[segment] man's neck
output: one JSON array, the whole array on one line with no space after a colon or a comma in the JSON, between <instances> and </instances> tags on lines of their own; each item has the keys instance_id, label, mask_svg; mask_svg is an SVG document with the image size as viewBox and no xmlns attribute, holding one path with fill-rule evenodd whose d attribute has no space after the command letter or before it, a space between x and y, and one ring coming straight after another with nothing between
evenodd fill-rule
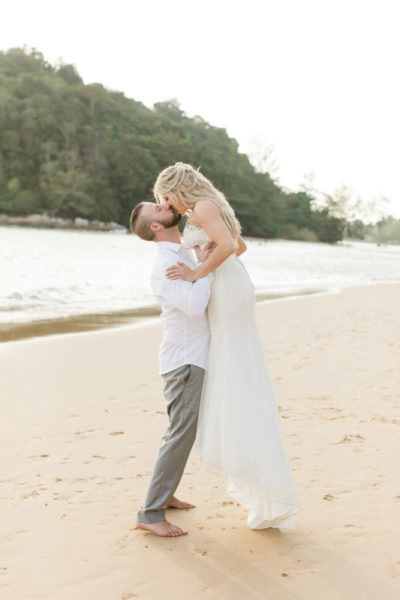
<instances>
[{"instance_id":1,"label":"man's neck","mask_svg":"<svg viewBox=\"0 0 400 600\"><path fill-rule=\"evenodd\" d=\"M171 228L162 230L157 234L156 241L165 241L179 244L183 243L181 241L180 233L178 227L173 227Z\"/></svg>"}]
</instances>

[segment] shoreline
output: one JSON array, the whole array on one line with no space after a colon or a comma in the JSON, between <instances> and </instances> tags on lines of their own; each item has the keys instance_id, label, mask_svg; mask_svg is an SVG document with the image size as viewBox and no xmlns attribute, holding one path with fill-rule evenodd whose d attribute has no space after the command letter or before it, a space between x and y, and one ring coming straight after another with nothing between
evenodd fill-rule
<instances>
[{"instance_id":1,"label":"shoreline","mask_svg":"<svg viewBox=\"0 0 400 600\"><path fill-rule=\"evenodd\" d=\"M0 590L11 600L26 598L88 599L105 600L137 597L158 600L168 591L175 600L233 598L292 600L397 599L400 580L398 521L400 507L396 455L399 433L400 283L351 287L338 292L256 304L256 315L276 394L284 442L302 505L293 533L283 534L274 528L252 532L246 525L247 510L228 496L225 482L205 469L193 451L176 495L197 505L191 511L168 511L168 519L190 532L182 538L161 539L135 528L136 510L142 505L160 442L168 421L158 368L158 349L162 334L161 323L69 335L52 336L0 345L0 372L2 395L0 418L2 489L0 518L3 540L0 550Z\"/></svg>"},{"instance_id":2,"label":"shoreline","mask_svg":"<svg viewBox=\"0 0 400 600\"><path fill-rule=\"evenodd\" d=\"M158 305L154 305L139 307L122 311L81 314L51 319L44 319L22 323L0 323L0 344L41 337L57 335L79 333L116 328L137 326L158 320L161 311ZM297 289L286 293L270 293L256 292L256 303L271 302L288 299L295 299L307 296L330 293L332 289Z\"/></svg>"},{"instance_id":3,"label":"shoreline","mask_svg":"<svg viewBox=\"0 0 400 600\"><path fill-rule=\"evenodd\" d=\"M0 226L36 228L41 229L55 229L93 231L123 233L127 233L127 228L119 223L113 222L105 222L97 220L90 220L78 217L69 219L58 217L52 217L46 213L21 216L11 216L4 213L0 213Z\"/></svg>"},{"instance_id":4,"label":"shoreline","mask_svg":"<svg viewBox=\"0 0 400 600\"><path fill-rule=\"evenodd\" d=\"M156 320L160 313L156 306L150 306L124 311L86 314L54 319L45 319L23 323L0 323L0 345L6 343L52 336L58 335L80 333L105 330L138 325Z\"/></svg>"},{"instance_id":5,"label":"shoreline","mask_svg":"<svg viewBox=\"0 0 400 600\"><path fill-rule=\"evenodd\" d=\"M63 335L137 327L159 322L160 308L156 304L148 306L138 307L121 311L81 314L51 319L45 319L23 323L0 323L0 346L7 343ZM386 285L400 285L399 281L385 281L381 282L370 282L346 287L310 288L293 290L287 293L270 293L256 292L256 304L259 305L291 300L295 301L307 297L315 297L340 293L346 290L366 287Z\"/></svg>"}]
</instances>

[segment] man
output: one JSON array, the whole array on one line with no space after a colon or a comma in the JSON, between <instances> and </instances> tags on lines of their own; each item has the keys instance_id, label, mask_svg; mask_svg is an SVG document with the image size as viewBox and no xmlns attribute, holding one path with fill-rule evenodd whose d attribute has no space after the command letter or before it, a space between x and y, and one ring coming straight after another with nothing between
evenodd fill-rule
<instances>
[{"instance_id":1,"label":"man","mask_svg":"<svg viewBox=\"0 0 400 600\"><path fill-rule=\"evenodd\" d=\"M193 283L182 280L171 280L166 278L166 269L178 262L183 262L192 268L196 268L188 253L182 246L178 226L181 216L170 205L160 205L149 202L142 202L133 209L130 220L130 229L144 240L157 242L158 253L151 280L153 292L162 308L162 317L164 324L164 335L160 351L160 368L170 424L163 438L143 507L138 511L137 526L161 536L174 537L188 533L165 519L165 507L194 508L191 504L179 500L173 495L181 478L196 435L200 399L209 343L209 330L206 308L209 300L212 277L211 273Z\"/></svg>"}]
</instances>

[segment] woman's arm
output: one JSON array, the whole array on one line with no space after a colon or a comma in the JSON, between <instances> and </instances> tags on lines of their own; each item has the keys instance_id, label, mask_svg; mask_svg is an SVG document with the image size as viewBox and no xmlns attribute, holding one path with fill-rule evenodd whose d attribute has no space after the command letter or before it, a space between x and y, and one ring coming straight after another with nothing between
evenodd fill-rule
<instances>
[{"instance_id":1,"label":"woman's arm","mask_svg":"<svg viewBox=\"0 0 400 600\"><path fill-rule=\"evenodd\" d=\"M166 276L170 279L185 279L189 281L194 281L206 275L212 271L225 261L228 257L236 251L236 245L216 205L210 201L206 200L197 203L192 215L196 218L196 223L204 229L216 245L213 250L201 265L197 266L195 270L191 270L181 263L167 269Z\"/></svg>"},{"instance_id":2,"label":"woman's arm","mask_svg":"<svg viewBox=\"0 0 400 600\"><path fill-rule=\"evenodd\" d=\"M237 241L238 247L236 251L236 255L239 256L244 253L247 249L247 245L246 244L241 236L239 236Z\"/></svg>"}]
</instances>

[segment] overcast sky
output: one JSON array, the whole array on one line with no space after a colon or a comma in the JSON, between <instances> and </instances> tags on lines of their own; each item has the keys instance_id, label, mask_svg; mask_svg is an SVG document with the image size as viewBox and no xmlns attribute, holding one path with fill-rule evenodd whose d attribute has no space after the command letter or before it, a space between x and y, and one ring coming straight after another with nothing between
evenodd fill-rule
<instances>
[{"instance_id":1,"label":"overcast sky","mask_svg":"<svg viewBox=\"0 0 400 600\"><path fill-rule=\"evenodd\" d=\"M111 89L118 90L150 107L156 102L176 97L189 117L198 114L215 126L223 127L239 142L241 151L247 152L255 135L261 137L266 145L274 145L274 155L279 165L279 183L297 191L307 171L315 173L315 186L328 193L345 184L366 201L385 196L391 200L388 211L400 218L400 116L400 89L399 78L400 39L397 12L400 3L396 0L204 0L96 0L10 0L2 3L0 29L0 50L26 45L36 47L52 65L59 59L74 64L86 83L99 82Z\"/></svg>"}]
</instances>

